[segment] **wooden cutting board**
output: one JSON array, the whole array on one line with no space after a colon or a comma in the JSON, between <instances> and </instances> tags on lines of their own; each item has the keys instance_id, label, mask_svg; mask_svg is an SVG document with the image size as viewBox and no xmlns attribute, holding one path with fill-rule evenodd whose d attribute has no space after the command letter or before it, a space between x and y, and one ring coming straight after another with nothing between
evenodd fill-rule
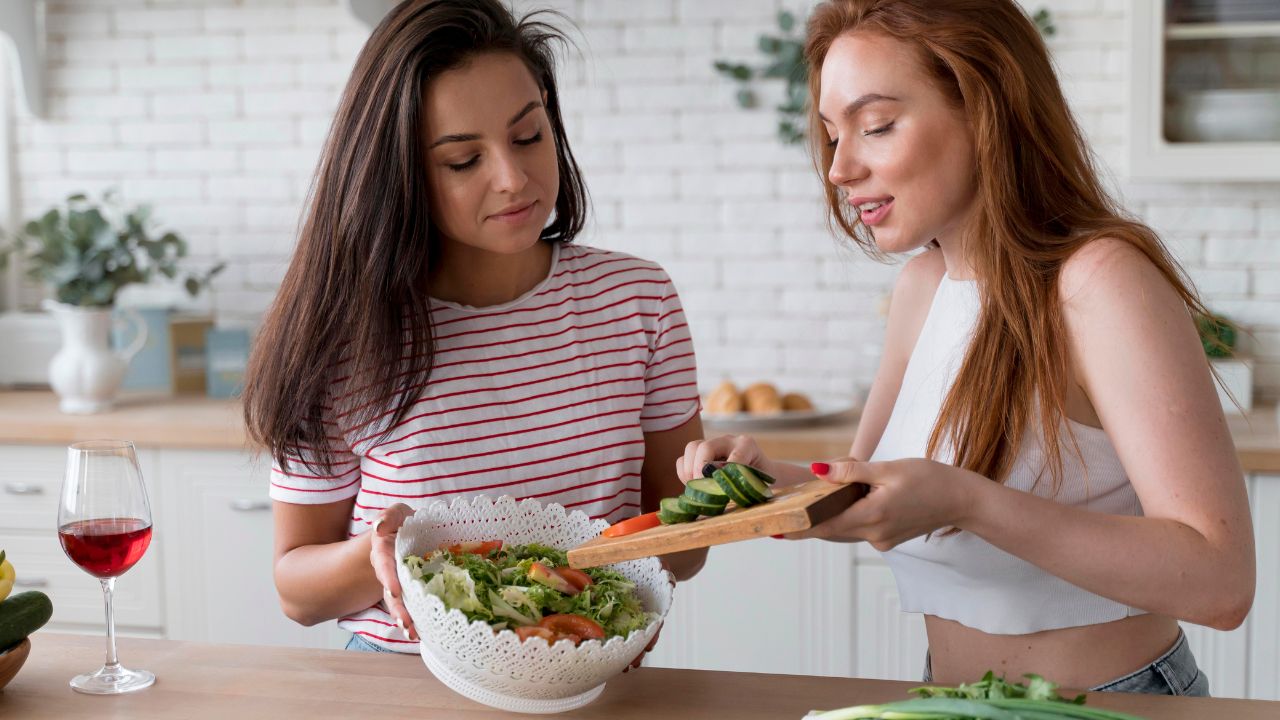
<instances>
[{"instance_id":1,"label":"wooden cutting board","mask_svg":"<svg viewBox=\"0 0 1280 720\"><path fill-rule=\"evenodd\" d=\"M616 538L598 537L568 551L569 566L579 569L739 541L805 530L840 513L867 492L867 486L860 483L841 485L819 479L780 490L769 502L744 509L734 507L720 516L703 518L687 523L660 526Z\"/></svg>"}]
</instances>

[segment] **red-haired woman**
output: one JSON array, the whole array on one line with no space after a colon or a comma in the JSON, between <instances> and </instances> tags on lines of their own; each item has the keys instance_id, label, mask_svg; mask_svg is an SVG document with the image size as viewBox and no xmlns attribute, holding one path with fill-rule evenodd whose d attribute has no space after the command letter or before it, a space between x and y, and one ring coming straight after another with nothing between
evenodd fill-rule
<instances>
[{"instance_id":1,"label":"red-haired woman","mask_svg":"<svg viewBox=\"0 0 1280 720\"><path fill-rule=\"evenodd\" d=\"M306 625L334 619L353 634L350 649L417 652L416 632L399 596L391 539L412 506L480 494L536 498L614 522L650 509L681 488L670 459L701 433L692 344L675 289L660 266L631 256L570 244L585 224L587 195L566 139L553 68L554 28L532 19L516 20L499 0L408 0L392 11L374 31L356 61L327 140L294 257L256 342L243 398L251 436L274 457L275 581L286 615ZM677 579L698 571L705 551L668 558Z\"/></svg>"},{"instance_id":2,"label":"red-haired woman","mask_svg":"<svg viewBox=\"0 0 1280 720\"><path fill-rule=\"evenodd\" d=\"M1242 475L1191 313L1205 309L1153 231L1123 215L1103 189L1035 26L1013 0L835 0L819 5L808 22L806 51L811 71L811 139L834 227L874 255L911 253L894 289L883 358L848 457L814 465L814 473L831 481L866 483L869 495L803 536L870 543L883 552L896 577L904 611L924 613L930 648L924 677L949 683L974 680L990 667L1015 679L1030 671L1074 687L1165 694L1208 694L1208 686L1177 624L1181 620L1229 631L1241 624L1251 607L1255 581L1253 533ZM794 483L811 475L765 458L748 437L726 437L689 445L679 465L686 481L711 459L756 463Z\"/></svg>"}]
</instances>

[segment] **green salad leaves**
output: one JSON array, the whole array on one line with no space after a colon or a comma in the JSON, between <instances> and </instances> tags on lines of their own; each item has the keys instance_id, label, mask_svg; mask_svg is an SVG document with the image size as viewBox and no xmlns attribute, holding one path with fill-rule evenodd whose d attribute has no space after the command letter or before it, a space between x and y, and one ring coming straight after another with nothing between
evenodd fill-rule
<instances>
[{"instance_id":1,"label":"green salad leaves","mask_svg":"<svg viewBox=\"0 0 1280 720\"><path fill-rule=\"evenodd\" d=\"M426 591L441 598L446 607L463 612L469 620L485 620L497 630L538 625L547 614L574 614L588 618L601 626L607 637L625 636L634 630L642 629L654 618L643 607L632 582L620 573L606 568L592 568L585 571L569 571L565 552L545 545L530 544L500 548L484 554L438 550L427 557L408 555L403 560L411 575L425 584ZM585 573L591 582L573 592L562 592L530 577L530 569L536 563L563 573Z\"/></svg>"}]
</instances>

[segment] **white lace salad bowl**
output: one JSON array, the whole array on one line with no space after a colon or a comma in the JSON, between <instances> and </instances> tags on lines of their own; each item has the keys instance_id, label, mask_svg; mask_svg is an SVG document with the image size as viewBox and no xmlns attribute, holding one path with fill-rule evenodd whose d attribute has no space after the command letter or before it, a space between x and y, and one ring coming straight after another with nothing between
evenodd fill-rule
<instances>
[{"instance_id":1,"label":"white lace salad bowl","mask_svg":"<svg viewBox=\"0 0 1280 720\"><path fill-rule=\"evenodd\" d=\"M524 642L511 630L496 632L485 620L470 621L461 610L447 608L441 598L425 590L425 584L412 576L404 561L405 555L427 556L445 544L502 539L507 546L541 543L565 551L597 536L608 524L602 520L592 520L580 511L567 512L562 506L502 496L496 500L481 495L469 501L457 498L450 504L438 501L407 518L396 538L397 567L405 603L419 634L421 656L433 675L451 689L475 701L507 711L533 713L556 713L590 704L603 690L606 681L624 670L653 639L669 609L672 597L671 576L654 556L610 566L636 584L635 592L652 619L642 628L624 637L550 644L537 636Z\"/></svg>"}]
</instances>

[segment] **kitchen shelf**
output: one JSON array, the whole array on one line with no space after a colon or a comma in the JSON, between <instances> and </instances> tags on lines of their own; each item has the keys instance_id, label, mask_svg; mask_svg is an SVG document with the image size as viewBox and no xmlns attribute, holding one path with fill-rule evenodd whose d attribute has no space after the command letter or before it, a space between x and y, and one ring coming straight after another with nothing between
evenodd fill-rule
<instances>
[{"instance_id":1,"label":"kitchen shelf","mask_svg":"<svg viewBox=\"0 0 1280 720\"><path fill-rule=\"evenodd\" d=\"M1193 40L1280 37L1280 22L1235 22L1233 23L1194 23L1172 24L1166 30L1166 38L1170 40Z\"/></svg>"}]
</instances>

